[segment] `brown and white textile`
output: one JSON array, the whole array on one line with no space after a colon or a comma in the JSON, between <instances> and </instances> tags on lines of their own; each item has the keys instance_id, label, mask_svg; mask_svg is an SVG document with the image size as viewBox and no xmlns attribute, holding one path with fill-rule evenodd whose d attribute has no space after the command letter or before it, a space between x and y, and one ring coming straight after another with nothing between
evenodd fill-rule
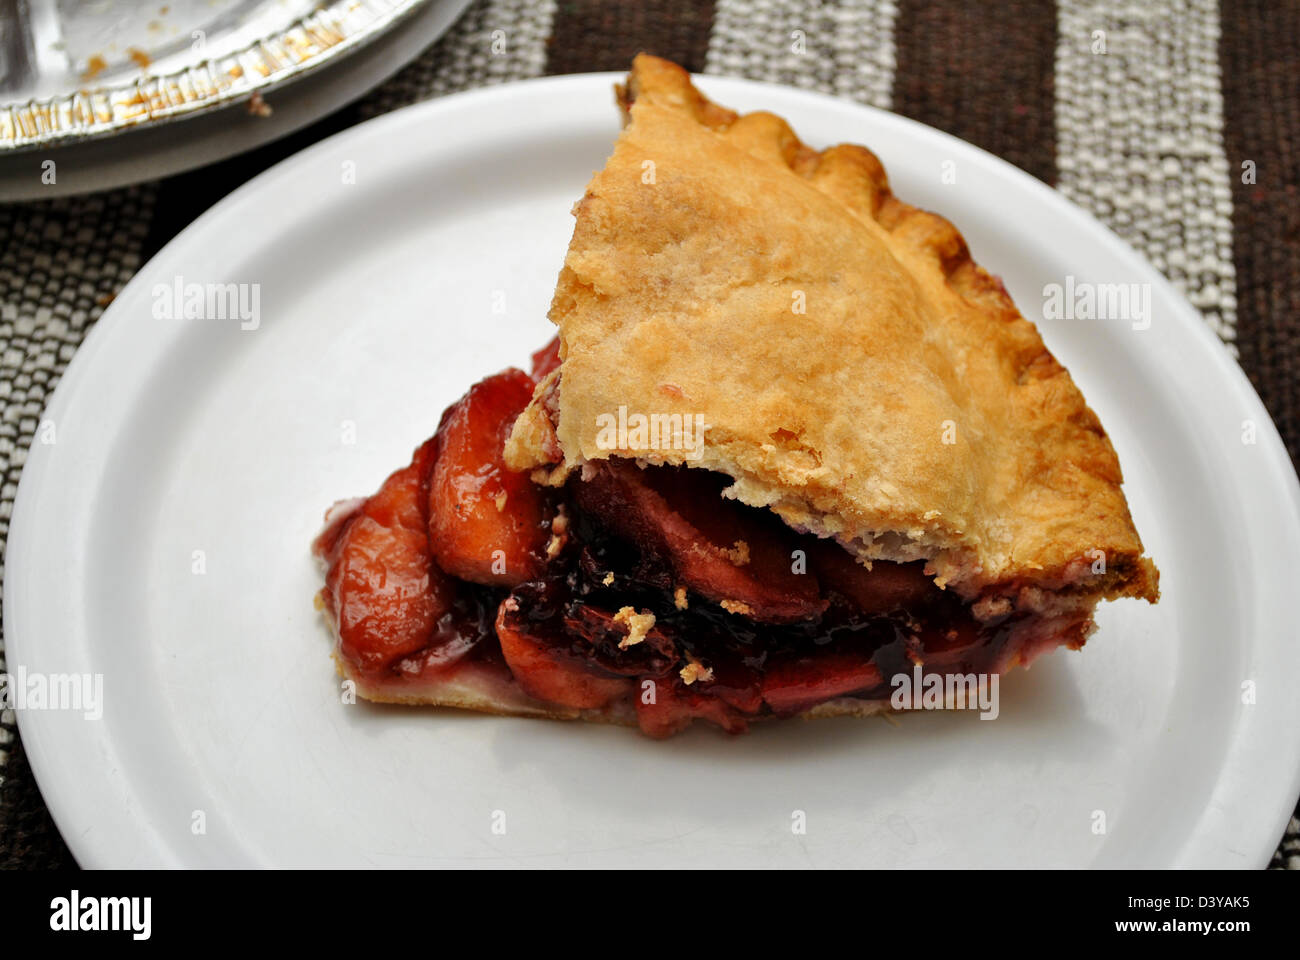
<instances>
[{"instance_id":1,"label":"brown and white textile","mask_svg":"<svg viewBox=\"0 0 1300 960\"><path fill-rule=\"evenodd\" d=\"M1219 5L1212 0L826 0L476 0L450 32L378 90L288 140L193 174L89 196L0 207L0 551L21 469L48 396L88 328L145 259L225 193L288 154L353 123L429 97L548 74L626 69L632 55L644 49L701 71L790 84L890 109L970 141L1020 166L1095 214L1171 279L1236 355L1268 407L1294 460L1300 457L1300 82L1300 4L1247 0ZM11 714L0 715L0 867L75 867L45 808L22 751ZM1293 818L1272 865L1300 870L1300 820ZM1293 768L1300 758L1280 755L1276 762Z\"/></svg>"}]
</instances>

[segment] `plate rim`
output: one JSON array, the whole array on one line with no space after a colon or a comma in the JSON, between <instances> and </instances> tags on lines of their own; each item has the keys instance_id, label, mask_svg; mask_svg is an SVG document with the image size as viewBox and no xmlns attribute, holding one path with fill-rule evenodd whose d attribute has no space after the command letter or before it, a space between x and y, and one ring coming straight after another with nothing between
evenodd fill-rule
<instances>
[{"instance_id":1,"label":"plate rim","mask_svg":"<svg viewBox=\"0 0 1300 960\"><path fill-rule=\"evenodd\" d=\"M1139 267L1144 280L1159 286L1177 307L1175 322L1190 340L1258 418L1259 446L1267 451L1268 483L1278 495L1296 545L1300 543L1300 485L1276 426L1243 370L1182 294L1141 255L1085 210L1043 182L1002 159L956 137L894 113L843 98L776 84L707 74L700 77L703 89L741 97L770 96L796 110L800 101L818 107L870 114L877 125L906 127L951 146L955 152L978 155L1074 223L1091 241ZM557 90L605 87L623 78L621 71L545 77L469 90L402 108L359 124L316 143L274 165L233 191L181 231L136 273L96 323L73 356L41 415L43 419L61 420L110 337L131 324L123 306L128 292L145 286L178 252L251 196L273 184L275 180L352 141L382 135L388 127L435 122L439 114L471 116L480 103L500 100L517 101L528 96L545 98ZM4 632L7 664L26 662L19 654L30 650L26 637L39 634L26 628L31 613L23 607L23 560L38 548L36 499L48 476L54 451L35 444L29 450L14 502L5 565ZM93 805L81 800L74 784L55 784L55 764L44 737L46 711L17 710L17 725L42 797L71 852L83 866L110 866L104 845L71 829ZM1253 865L1265 866L1284 830L1300 787L1300 760L1290 768L1288 794L1268 800L1248 787L1239 787L1233 800L1255 813L1238 821L1242 834L1253 831L1252 851L1245 855ZM1240 739L1241 720L1234 725L1227 752L1210 788L1216 796ZM1293 755L1300 754L1300 722L1274 733L1279 737L1289 736ZM1190 838L1178 852L1180 860L1197 859L1189 854ZM1289 720L1300 719L1299 700L1291 707ZM490 127L473 130L475 138L490 134ZM85 539L68 549L84 554ZM173 853L165 843L151 851ZM84 740L108 737L103 731ZM1210 829L1201 817L1196 828ZM1269 752L1280 753L1276 742Z\"/></svg>"}]
</instances>

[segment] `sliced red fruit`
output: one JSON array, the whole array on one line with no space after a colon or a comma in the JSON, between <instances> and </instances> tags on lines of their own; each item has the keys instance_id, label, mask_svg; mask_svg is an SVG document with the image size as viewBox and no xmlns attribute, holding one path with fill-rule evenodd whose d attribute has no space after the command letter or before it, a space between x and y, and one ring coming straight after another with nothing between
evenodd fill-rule
<instances>
[{"instance_id":1,"label":"sliced red fruit","mask_svg":"<svg viewBox=\"0 0 1300 960\"><path fill-rule=\"evenodd\" d=\"M545 564L545 551L549 536L549 509L545 492L525 475L507 469L501 457L505 440L516 418L530 400L534 385L531 377L515 368L480 381L444 414L437 436L438 452L428 489L428 539L439 566L450 575L481 584L516 585L539 575Z\"/></svg>"},{"instance_id":2,"label":"sliced red fruit","mask_svg":"<svg viewBox=\"0 0 1300 960\"><path fill-rule=\"evenodd\" d=\"M745 714L758 714L762 709L762 671L747 665L737 657L710 658L706 654L702 659L712 672L711 680L697 682L691 689L694 694L718 699Z\"/></svg>"},{"instance_id":3,"label":"sliced red fruit","mask_svg":"<svg viewBox=\"0 0 1300 960\"><path fill-rule=\"evenodd\" d=\"M598 518L608 528L670 565L677 580L692 590L756 621L787 622L815 617L826 608L814 573L795 574L792 569L795 536L775 518L721 497L721 490L729 480L721 475L701 470L665 466L640 469L632 462L613 459L600 463L592 476L572 488L579 507Z\"/></svg>"},{"instance_id":4,"label":"sliced red fruit","mask_svg":"<svg viewBox=\"0 0 1300 960\"><path fill-rule=\"evenodd\" d=\"M975 622L969 619L961 619L944 626L930 626L921 632L919 639L920 650L919 655L924 667L929 670L962 662L986 643L986 638Z\"/></svg>"},{"instance_id":5,"label":"sliced red fruit","mask_svg":"<svg viewBox=\"0 0 1300 960\"><path fill-rule=\"evenodd\" d=\"M609 673L627 676L650 675L663 675L670 671L677 659L677 645L657 627L651 627L639 642L620 648L619 644L629 637L629 628L617 622L615 614L586 603L580 603L566 612L563 619L564 630L570 642L577 641L582 644L593 661Z\"/></svg>"},{"instance_id":6,"label":"sliced red fruit","mask_svg":"<svg viewBox=\"0 0 1300 960\"><path fill-rule=\"evenodd\" d=\"M431 440L418 449L410 465L390 476L376 494L361 503L344 519L331 523L314 547L328 565L323 598L335 618L339 633L339 654L361 673L373 674L431 645L440 619L451 610L456 598L457 585L432 563L421 505L423 481L432 465L434 446ZM452 662L474 645L468 643L462 649L446 648L441 662Z\"/></svg>"},{"instance_id":7,"label":"sliced red fruit","mask_svg":"<svg viewBox=\"0 0 1300 960\"><path fill-rule=\"evenodd\" d=\"M496 629L502 653L509 668L523 690L534 698L563 706L585 709L597 709L630 695L636 682L627 678L603 676L589 669L559 646L549 643L542 634L545 628L529 623L510 596L502 604L497 618Z\"/></svg>"},{"instance_id":8,"label":"sliced red fruit","mask_svg":"<svg viewBox=\"0 0 1300 960\"><path fill-rule=\"evenodd\" d=\"M796 713L827 700L872 689L882 682L881 670L863 654L818 650L805 656L783 662L769 663L763 686L763 698L776 714L785 715Z\"/></svg>"},{"instance_id":9,"label":"sliced red fruit","mask_svg":"<svg viewBox=\"0 0 1300 960\"><path fill-rule=\"evenodd\" d=\"M535 382L539 382L560 365L560 358L559 354L560 344L558 335L542 348L532 354L532 377Z\"/></svg>"},{"instance_id":10,"label":"sliced red fruit","mask_svg":"<svg viewBox=\"0 0 1300 960\"><path fill-rule=\"evenodd\" d=\"M869 570L838 544L832 541L818 540L810 543L807 548L810 565L824 588L838 593L851 603L865 616L885 615L903 609L916 609L930 599L942 596L942 592L924 572L924 562L902 564L881 560L875 561Z\"/></svg>"},{"instance_id":11,"label":"sliced red fruit","mask_svg":"<svg viewBox=\"0 0 1300 960\"><path fill-rule=\"evenodd\" d=\"M743 733L749 728L745 717L722 700L680 689L673 681L644 681L655 685L651 691L643 685L637 688L636 706L639 726L643 733L657 739L664 739L682 731L696 719L706 720L733 734Z\"/></svg>"}]
</instances>

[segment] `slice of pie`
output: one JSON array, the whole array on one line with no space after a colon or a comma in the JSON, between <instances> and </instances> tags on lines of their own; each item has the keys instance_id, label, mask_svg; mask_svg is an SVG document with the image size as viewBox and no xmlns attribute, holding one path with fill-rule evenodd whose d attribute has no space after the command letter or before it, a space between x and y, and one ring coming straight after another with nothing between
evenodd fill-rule
<instances>
[{"instance_id":1,"label":"slice of pie","mask_svg":"<svg viewBox=\"0 0 1300 960\"><path fill-rule=\"evenodd\" d=\"M336 664L365 699L638 724L647 735L669 736L699 718L736 732L759 718L871 713L888 708L898 676L995 675L1057 646L1081 647L1100 599L1158 599L1158 576L1129 517L1116 455L1095 414L998 281L974 263L953 225L894 198L877 157L859 145L813 151L773 114L738 115L705 99L677 65L640 55L618 97L627 122L610 159L576 207L576 226L550 312L559 337L535 356L531 373L510 369L481 381L445 413L435 436L371 498L335 506L314 548L327 570L320 603L337 633Z\"/></svg>"}]
</instances>

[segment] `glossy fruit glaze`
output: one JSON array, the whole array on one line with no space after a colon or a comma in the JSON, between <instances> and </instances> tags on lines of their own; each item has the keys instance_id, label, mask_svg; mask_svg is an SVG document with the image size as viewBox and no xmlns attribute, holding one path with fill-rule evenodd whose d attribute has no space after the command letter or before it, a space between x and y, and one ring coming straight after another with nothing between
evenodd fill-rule
<instances>
[{"instance_id":1,"label":"glossy fruit glaze","mask_svg":"<svg viewBox=\"0 0 1300 960\"><path fill-rule=\"evenodd\" d=\"M505 437L541 379L559 363L554 342L535 355L532 376L512 368L478 383L443 415L438 431L375 495L335 512L314 548L328 569L322 599L338 626L338 656L352 672L398 699L413 687L427 690L471 663L496 670L530 697L558 707L600 712L633 703L642 731L661 738L701 718L738 733L755 717L792 715L837 698L888 700L893 676L914 671L996 673L1007 661L1010 620L975 621L966 602L936 587L918 564L875 563L868 571L837 544L792 531L772 514L723 497L729 478L700 470L607 460L555 491L505 467L501 453ZM641 638L630 638L629 613L655 616Z\"/></svg>"}]
</instances>

